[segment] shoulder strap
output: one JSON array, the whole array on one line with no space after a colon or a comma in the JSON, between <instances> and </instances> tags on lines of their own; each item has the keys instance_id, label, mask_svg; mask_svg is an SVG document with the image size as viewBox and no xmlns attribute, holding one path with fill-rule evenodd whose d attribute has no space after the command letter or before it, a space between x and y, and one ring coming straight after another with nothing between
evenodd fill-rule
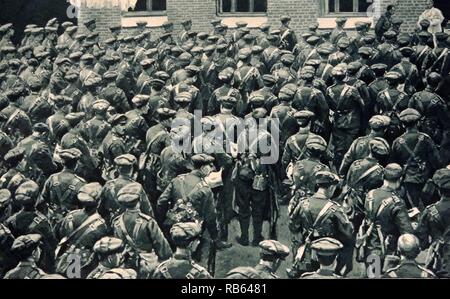
<instances>
[{"instance_id":1,"label":"shoulder strap","mask_svg":"<svg viewBox=\"0 0 450 299\"><path fill-rule=\"evenodd\" d=\"M59 246L71 240L79 233L85 228L96 221L100 219L100 216L96 213L95 213L84 220L82 224L73 231L66 237L65 237L60 241Z\"/></svg>"},{"instance_id":2,"label":"shoulder strap","mask_svg":"<svg viewBox=\"0 0 450 299\"><path fill-rule=\"evenodd\" d=\"M377 164L368 169L355 181L355 185L361 182L375 171L381 167Z\"/></svg>"},{"instance_id":3,"label":"shoulder strap","mask_svg":"<svg viewBox=\"0 0 450 299\"><path fill-rule=\"evenodd\" d=\"M4 123L3 128L6 129L12 122L15 118L20 112L20 110L18 107L11 115L8 120Z\"/></svg>"},{"instance_id":4,"label":"shoulder strap","mask_svg":"<svg viewBox=\"0 0 450 299\"><path fill-rule=\"evenodd\" d=\"M123 214L119 217L118 222L119 226L120 230L121 230L130 246L131 246L135 249L137 249L137 245L136 244L129 234L126 228L124 220L124 214Z\"/></svg>"},{"instance_id":5,"label":"shoulder strap","mask_svg":"<svg viewBox=\"0 0 450 299\"><path fill-rule=\"evenodd\" d=\"M313 224L312 229L313 230L320 224L327 212L334 204L333 202L329 201L323 206L323 207L316 218Z\"/></svg>"}]
</instances>

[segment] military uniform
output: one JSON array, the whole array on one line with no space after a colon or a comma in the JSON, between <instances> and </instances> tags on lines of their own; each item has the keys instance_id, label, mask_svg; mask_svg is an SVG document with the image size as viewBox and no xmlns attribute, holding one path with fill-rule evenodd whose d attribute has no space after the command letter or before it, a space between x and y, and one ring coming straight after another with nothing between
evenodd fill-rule
<instances>
[{"instance_id":1,"label":"military uniform","mask_svg":"<svg viewBox=\"0 0 450 299\"><path fill-rule=\"evenodd\" d=\"M325 256L336 257L338 253L343 247L342 243L335 239L327 237L319 239L312 242L311 249L319 256ZM331 269L330 267L326 268L322 268L322 264L321 267L317 271L313 272L307 272L302 274L300 279L339 279L343 277L335 273L335 269Z\"/></svg>"},{"instance_id":2,"label":"military uniform","mask_svg":"<svg viewBox=\"0 0 450 299\"><path fill-rule=\"evenodd\" d=\"M423 212L420 217L419 223L416 232L421 244L421 248L429 248L429 255L427 259L427 268L434 271L438 277L443 277L448 278L450 275L449 243L449 229L450 225L448 221L450 209L450 201L447 196L442 196L439 202L429 205ZM448 190L450 185L449 184L450 172L448 168L437 170L432 179L439 189L444 190Z\"/></svg>"},{"instance_id":3,"label":"military uniform","mask_svg":"<svg viewBox=\"0 0 450 299\"><path fill-rule=\"evenodd\" d=\"M120 203L126 204L126 211L114 219L112 224L115 237L120 238L124 243L129 252L128 258L125 262L125 266L135 269L142 278L148 277L154 270L157 265L157 260L163 261L169 258L172 254L169 244L165 238L157 223L152 217L142 213L135 207L139 200L141 193L141 186L131 183L122 188L118 194L118 199Z\"/></svg>"},{"instance_id":4,"label":"military uniform","mask_svg":"<svg viewBox=\"0 0 450 299\"><path fill-rule=\"evenodd\" d=\"M353 227L341 206L337 203L327 198L322 194L316 193L314 195L300 199L297 205L290 205L288 210L289 214L289 227L291 231L300 244L304 244L323 237L329 237L336 238L344 244L348 244L348 249L345 255L341 254L338 264L340 269L347 263L346 271L350 271L347 259L353 254ZM316 173L316 183L329 182L337 183L339 180L337 176L331 173L325 171ZM304 270L309 271L314 270L315 265L306 259L302 262Z\"/></svg>"},{"instance_id":5,"label":"military uniform","mask_svg":"<svg viewBox=\"0 0 450 299\"><path fill-rule=\"evenodd\" d=\"M273 269L270 262L267 261L272 261L278 259L284 260L290 253L289 248L283 244L275 240L264 240L259 243L260 253L261 259L258 264L254 267L240 267L233 269L226 274L226 279L275 279L280 278L274 273L277 269Z\"/></svg>"},{"instance_id":6,"label":"military uniform","mask_svg":"<svg viewBox=\"0 0 450 299\"><path fill-rule=\"evenodd\" d=\"M173 257L165 261L158 265L153 275L152 279L208 279L212 277L207 270L193 261L189 252L176 252ZM201 235L201 227L197 223L191 222L187 222L185 223L178 223L173 225L170 231L171 236L175 243L185 244L193 241Z\"/></svg>"},{"instance_id":7,"label":"military uniform","mask_svg":"<svg viewBox=\"0 0 450 299\"><path fill-rule=\"evenodd\" d=\"M6 273L4 279L40 279L47 274L37 266L35 261L29 261L25 258L19 262L19 263L15 268L11 270ZM29 234L18 237L12 244L11 250L17 254L24 255L27 257L32 255L33 251L39 246L40 236L39 234Z\"/></svg>"},{"instance_id":8,"label":"military uniform","mask_svg":"<svg viewBox=\"0 0 450 299\"><path fill-rule=\"evenodd\" d=\"M106 182L102 189L100 196L99 212L109 224L111 221L119 215L124 212L124 208L118 201L118 193L120 189L131 183L139 184L133 178L126 175L121 175L120 172L118 178L113 179ZM143 188L141 188L140 195L140 209L143 213L153 217L154 216L153 209ZM137 162L135 157L129 154L125 154L117 157L114 161L117 167L126 166L133 167Z\"/></svg>"},{"instance_id":9,"label":"military uniform","mask_svg":"<svg viewBox=\"0 0 450 299\"><path fill-rule=\"evenodd\" d=\"M78 199L83 209L74 210L70 212L64 217L57 230L57 235L61 240L56 251L57 268L57 272L63 275L66 274L67 268L70 266L67 259L70 254L79 254L81 258L81 265L82 277L86 277L90 271L92 266L92 261L91 257L92 253L92 249L96 241L107 235L108 229L103 218L98 214L96 210L102 186L98 183L91 183L85 185L78 190Z\"/></svg>"},{"instance_id":10,"label":"military uniform","mask_svg":"<svg viewBox=\"0 0 450 299\"><path fill-rule=\"evenodd\" d=\"M409 130L395 140L392 146L391 160L403 166L405 173L404 183L407 191L408 206L423 208L421 196L422 187L431 175L432 171L440 167L440 158L436 146L431 138L427 135L418 131L415 127ZM403 111L400 115L400 120L407 122L413 121L417 122L421 115L411 107Z\"/></svg>"},{"instance_id":11,"label":"military uniform","mask_svg":"<svg viewBox=\"0 0 450 299\"><path fill-rule=\"evenodd\" d=\"M397 266L393 268L387 270L385 274L384 273L384 278L408 278L412 279L417 278L415 279L422 278L435 278L436 276L429 270L415 261L404 260Z\"/></svg>"},{"instance_id":12,"label":"military uniform","mask_svg":"<svg viewBox=\"0 0 450 299\"><path fill-rule=\"evenodd\" d=\"M106 273L114 269L120 261L120 259L115 260L110 256L117 255L121 256L124 249L123 243L121 239L110 237L103 237L97 241L94 245L94 252L99 255L100 261L96 268L92 270L86 278L89 279L97 279L101 277Z\"/></svg>"},{"instance_id":13,"label":"military uniform","mask_svg":"<svg viewBox=\"0 0 450 299\"><path fill-rule=\"evenodd\" d=\"M130 110L130 105L128 102L127 97L125 93L121 88L117 87L115 80L119 74L113 71L109 71L104 74L104 78L108 81L107 85L99 92L99 97L108 101L115 109L119 113L125 113Z\"/></svg>"}]
</instances>

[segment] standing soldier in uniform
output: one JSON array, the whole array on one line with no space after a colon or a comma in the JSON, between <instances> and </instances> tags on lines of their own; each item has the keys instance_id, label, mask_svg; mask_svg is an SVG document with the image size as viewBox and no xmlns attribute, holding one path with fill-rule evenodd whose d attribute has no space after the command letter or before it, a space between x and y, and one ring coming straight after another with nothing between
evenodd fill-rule
<instances>
[{"instance_id":1,"label":"standing soldier in uniform","mask_svg":"<svg viewBox=\"0 0 450 299\"><path fill-rule=\"evenodd\" d=\"M393 5L389 5L388 4L386 13L381 16L377 23L375 27L375 31L378 41L381 42L384 33L391 29L392 25L392 18L395 13L396 7Z\"/></svg>"},{"instance_id":2,"label":"standing soldier in uniform","mask_svg":"<svg viewBox=\"0 0 450 299\"><path fill-rule=\"evenodd\" d=\"M187 222L174 224L170 230L170 234L173 242L176 246L176 250L171 258L158 265L153 275L152 279L208 279L212 278L211 274L206 269L199 265L193 260L192 255L197 249L200 243L200 236L202 232L202 228L198 223L192 222Z\"/></svg>"},{"instance_id":3,"label":"standing soldier in uniform","mask_svg":"<svg viewBox=\"0 0 450 299\"><path fill-rule=\"evenodd\" d=\"M379 164L385 164L382 162L386 161L389 156L389 145L386 140L379 137L376 137L369 142L369 155L361 159L354 161L350 166L346 178L346 185L343 190L343 196L344 202L343 206L355 228L359 227L363 219L364 207L364 195L370 190L380 187L383 181L383 167Z\"/></svg>"},{"instance_id":4,"label":"standing soldier in uniform","mask_svg":"<svg viewBox=\"0 0 450 299\"><path fill-rule=\"evenodd\" d=\"M426 181L428 180L435 169L439 169L441 165L440 157L435 144L431 138L418 130L418 122L421 117L420 113L416 109L408 108L401 112L399 117L401 121L406 128L406 132L394 141L392 147L391 161L398 163L403 167L404 173L404 186L406 190L407 204L410 208L416 207L423 211L424 205L422 195L422 190Z\"/></svg>"},{"instance_id":5,"label":"standing soldier in uniform","mask_svg":"<svg viewBox=\"0 0 450 299\"><path fill-rule=\"evenodd\" d=\"M343 247L342 243L336 239L328 237L324 237L316 240L311 243L311 247L312 251L316 253L317 261L320 265L318 270L314 272L307 272L302 274L301 277L303 279L338 279L343 277L335 273L336 269L337 261L337 257L340 251Z\"/></svg>"},{"instance_id":6,"label":"standing soldier in uniform","mask_svg":"<svg viewBox=\"0 0 450 299\"><path fill-rule=\"evenodd\" d=\"M220 112L220 104L219 99L223 97L232 97L236 98L238 102L242 101L241 99L241 95L238 89L232 87L234 71L231 67L225 69L218 74L218 78L222 83L223 85L217 89L213 91L208 103L207 114L210 115L214 115Z\"/></svg>"},{"instance_id":7,"label":"standing soldier in uniform","mask_svg":"<svg viewBox=\"0 0 450 299\"><path fill-rule=\"evenodd\" d=\"M296 235L300 246L298 250L295 254L293 268L287 270L290 277L296 277L303 272L316 270L318 266L311 258L311 242L323 237L330 237L338 239L344 245L344 249L338 259L338 264L336 269L336 273L345 274L351 271L354 241L353 232L353 227L341 206L337 203L331 200L334 193L339 182L339 178L337 175L327 171L316 172L316 182L318 190L315 194L309 197L302 198L296 206L290 205L288 209L290 221L289 226L292 233Z\"/></svg>"},{"instance_id":8,"label":"standing soldier in uniform","mask_svg":"<svg viewBox=\"0 0 450 299\"><path fill-rule=\"evenodd\" d=\"M98 264L96 268L90 272L86 279L97 279L107 272L113 269L117 268L121 266L123 260L123 256L124 244L121 239L116 238L112 237L103 237L97 241L94 245L93 249L98 260Z\"/></svg>"},{"instance_id":9,"label":"standing soldier in uniform","mask_svg":"<svg viewBox=\"0 0 450 299\"><path fill-rule=\"evenodd\" d=\"M127 132L126 128L126 124L128 120L124 114L116 114L112 116L108 121L111 125L111 129L108 133L103 140L101 150L103 157L102 179L108 180L114 178L114 160L118 157L128 152L128 147L125 141L126 136Z\"/></svg>"},{"instance_id":10,"label":"standing soldier in uniform","mask_svg":"<svg viewBox=\"0 0 450 299\"><path fill-rule=\"evenodd\" d=\"M15 195L15 201L20 208L22 209L7 219L5 223L8 227L13 235L17 237L28 234L40 234L42 243L42 254L40 260L36 261L42 269L48 272L54 271L54 251L56 248L57 242L50 223L46 217L35 209L36 200L39 194L39 187L34 181L26 181L17 188Z\"/></svg>"},{"instance_id":11,"label":"standing soldier in uniform","mask_svg":"<svg viewBox=\"0 0 450 299\"><path fill-rule=\"evenodd\" d=\"M293 50L298 41L295 33L289 26L291 19L291 17L287 16L282 16L280 20L282 24L280 28L279 27L280 33L280 45L282 49L287 49L285 50L291 51Z\"/></svg>"},{"instance_id":12,"label":"standing soldier in uniform","mask_svg":"<svg viewBox=\"0 0 450 299\"><path fill-rule=\"evenodd\" d=\"M388 126L390 122L390 118L386 116L379 115L375 115L369 120L369 124L371 131L366 135L358 138L354 140L346 154L344 156L341 164L339 168L339 173L342 177L346 175L350 166L353 162L357 160L362 159L370 154L370 149L369 145L370 141L377 137L383 138L385 131Z\"/></svg>"},{"instance_id":13,"label":"standing soldier in uniform","mask_svg":"<svg viewBox=\"0 0 450 299\"><path fill-rule=\"evenodd\" d=\"M37 234L29 234L27 235L23 235L14 240L11 249L12 253L19 259L18 265L13 269L9 271L5 274L4 279L40 279L47 274L36 265L36 264L39 259L41 254L41 250L39 247L40 243L41 235Z\"/></svg>"},{"instance_id":14,"label":"standing soldier in uniform","mask_svg":"<svg viewBox=\"0 0 450 299\"><path fill-rule=\"evenodd\" d=\"M56 250L56 272L64 276L70 266L70 255L77 254L81 259L81 278L85 278L91 271L94 266L92 262L93 248L94 244L101 238L107 235L108 229L103 218L97 212L98 203L102 186L98 183L89 183L80 188L77 195L79 204L82 208L70 212L65 216L55 234L59 237L60 241Z\"/></svg>"},{"instance_id":15,"label":"standing soldier in uniform","mask_svg":"<svg viewBox=\"0 0 450 299\"><path fill-rule=\"evenodd\" d=\"M124 265L135 270L140 278L148 278L156 267L159 260L160 262L170 258L172 254L169 244L165 238L155 219L148 215L142 213L139 208L139 205L142 192L141 184L131 183L121 189L118 193L118 201L125 207L125 211L113 220L113 225L114 236L121 239L125 245L125 258Z\"/></svg>"},{"instance_id":16,"label":"standing soldier in uniform","mask_svg":"<svg viewBox=\"0 0 450 299\"><path fill-rule=\"evenodd\" d=\"M384 169L384 180L383 185L379 188L371 190L367 193L364 204L364 219L358 231L356 245L356 257L357 261L365 263L368 267L367 258L371 255L376 255L380 257L382 266L387 256L395 254L397 241L398 237L402 234L413 232L413 228L403 199L399 197L399 192L403 170L400 165L393 163L388 165Z\"/></svg>"},{"instance_id":17,"label":"standing soldier in uniform","mask_svg":"<svg viewBox=\"0 0 450 299\"><path fill-rule=\"evenodd\" d=\"M123 213L124 209L117 200L117 195L121 188L131 183L140 184L135 181L135 169L137 162L136 158L130 154L123 154L114 159L118 176L117 177L106 182L102 189L100 197L99 210L100 215L106 220L107 224L110 224L114 218ZM154 217L153 208L151 205L143 188L141 188L140 201L140 207L141 212L150 216Z\"/></svg>"},{"instance_id":18,"label":"standing soldier in uniform","mask_svg":"<svg viewBox=\"0 0 450 299\"><path fill-rule=\"evenodd\" d=\"M384 278L408 278L412 279L425 278L435 278L436 276L433 272L429 270L417 262L416 259L420 252L420 246L418 238L415 235L408 233L402 235L398 238L398 242L397 249L400 255L400 264L394 268L388 269L384 275Z\"/></svg>"},{"instance_id":19,"label":"standing soldier in uniform","mask_svg":"<svg viewBox=\"0 0 450 299\"><path fill-rule=\"evenodd\" d=\"M108 71L103 75L103 79L107 86L103 87L99 93L99 97L103 99L107 100L117 113L125 113L131 109L128 100L124 91L117 86L116 81L118 74L116 71Z\"/></svg>"},{"instance_id":20,"label":"standing soldier in uniform","mask_svg":"<svg viewBox=\"0 0 450 299\"><path fill-rule=\"evenodd\" d=\"M450 258L449 254L450 234L450 225L449 221L450 217L450 170L447 168L436 171L433 177L433 181L439 189L440 201L427 207L422 214L417 228L416 233L420 240L421 248L424 249L428 248L426 267L434 272L439 277L450 278Z\"/></svg>"},{"instance_id":21,"label":"standing soldier in uniform","mask_svg":"<svg viewBox=\"0 0 450 299\"><path fill-rule=\"evenodd\" d=\"M180 46L184 44L188 39L189 41L189 34L192 28L192 20L188 19L181 22L182 27L183 25L183 29L181 32L179 36L179 43L178 43Z\"/></svg>"},{"instance_id":22,"label":"standing soldier in uniform","mask_svg":"<svg viewBox=\"0 0 450 299\"><path fill-rule=\"evenodd\" d=\"M259 243L260 251L260 260L258 264L254 267L240 267L233 269L226 274L226 279L275 279L279 278L275 273L278 269L282 263L290 253L289 248L283 244L275 240L264 240Z\"/></svg>"},{"instance_id":23,"label":"standing soldier in uniform","mask_svg":"<svg viewBox=\"0 0 450 299\"><path fill-rule=\"evenodd\" d=\"M331 32L330 41L332 44L336 45L342 37L347 37L344 27L347 21L347 18L343 17L340 17L336 19L336 28Z\"/></svg>"},{"instance_id":24,"label":"standing soldier in uniform","mask_svg":"<svg viewBox=\"0 0 450 299\"><path fill-rule=\"evenodd\" d=\"M37 205L42 211L46 211L54 229L58 225L62 218L70 211L78 208L78 204L77 195L80 189L86 182L84 179L76 175L74 171L81 156L81 152L77 149L68 149L59 151L59 156L61 159L64 167L62 171L52 175L46 181L42 191Z\"/></svg>"},{"instance_id":25,"label":"standing soldier in uniform","mask_svg":"<svg viewBox=\"0 0 450 299\"><path fill-rule=\"evenodd\" d=\"M334 153L334 159L333 163L337 168L340 164L343 157L349 148L354 139L357 137L360 131L364 116L363 114L365 109L363 101L357 89L349 85L344 82L345 76L345 70L340 66L333 67L332 75L336 83L327 89L326 96L328 104L332 112L329 113L332 115L332 131L331 138L329 143L330 151Z\"/></svg>"}]
</instances>

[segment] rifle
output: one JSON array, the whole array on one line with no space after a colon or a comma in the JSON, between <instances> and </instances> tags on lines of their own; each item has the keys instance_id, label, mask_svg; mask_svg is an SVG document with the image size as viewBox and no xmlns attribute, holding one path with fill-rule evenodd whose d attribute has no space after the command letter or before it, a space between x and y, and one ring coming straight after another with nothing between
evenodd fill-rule
<instances>
[{"instance_id":1,"label":"rifle","mask_svg":"<svg viewBox=\"0 0 450 299\"><path fill-rule=\"evenodd\" d=\"M210 274L214 277L215 274L216 262L217 248L215 243L212 239L210 242L208 259L207 264L207 269Z\"/></svg>"}]
</instances>

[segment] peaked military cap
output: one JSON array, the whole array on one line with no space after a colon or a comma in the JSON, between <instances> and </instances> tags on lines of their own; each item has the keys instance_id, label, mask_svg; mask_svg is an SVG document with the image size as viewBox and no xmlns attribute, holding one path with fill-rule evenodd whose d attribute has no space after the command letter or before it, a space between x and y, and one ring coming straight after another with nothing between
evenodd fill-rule
<instances>
[{"instance_id":1,"label":"peaked military cap","mask_svg":"<svg viewBox=\"0 0 450 299\"><path fill-rule=\"evenodd\" d=\"M318 135L314 135L307 138L305 145L307 149L311 149L313 150L320 151L324 152L325 151L327 147L327 143L324 138Z\"/></svg>"},{"instance_id":2,"label":"peaked military cap","mask_svg":"<svg viewBox=\"0 0 450 299\"><path fill-rule=\"evenodd\" d=\"M194 164L195 165L199 166L213 163L215 161L214 157L211 156L206 154L197 154L193 156L192 155L191 159Z\"/></svg>"},{"instance_id":3,"label":"peaked military cap","mask_svg":"<svg viewBox=\"0 0 450 299\"><path fill-rule=\"evenodd\" d=\"M450 169L444 168L436 171L432 179L435 184L441 189L445 189L450 190Z\"/></svg>"},{"instance_id":4,"label":"peaked military cap","mask_svg":"<svg viewBox=\"0 0 450 299\"><path fill-rule=\"evenodd\" d=\"M93 102L92 107L94 110L99 111L107 111L110 106L110 103L107 101L103 99L100 99Z\"/></svg>"},{"instance_id":5,"label":"peaked military cap","mask_svg":"<svg viewBox=\"0 0 450 299\"><path fill-rule=\"evenodd\" d=\"M159 116L161 117L170 118L176 115L176 111L168 108L158 108L156 111Z\"/></svg>"},{"instance_id":6,"label":"peaked military cap","mask_svg":"<svg viewBox=\"0 0 450 299\"><path fill-rule=\"evenodd\" d=\"M124 154L119 156L114 159L114 163L119 166L131 166L136 164L137 162L137 160L135 156L130 154Z\"/></svg>"},{"instance_id":7,"label":"peaked military cap","mask_svg":"<svg viewBox=\"0 0 450 299\"><path fill-rule=\"evenodd\" d=\"M299 119L310 119L314 117L315 116L314 112L312 112L308 110L302 110L294 113L294 118Z\"/></svg>"},{"instance_id":8,"label":"peaked military cap","mask_svg":"<svg viewBox=\"0 0 450 299\"><path fill-rule=\"evenodd\" d=\"M167 29L168 28L172 27L173 25L173 23L168 21L167 21L163 23L162 26L162 27Z\"/></svg>"},{"instance_id":9,"label":"peaked military cap","mask_svg":"<svg viewBox=\"0 0 450 299\"><path fill-rule=\"evenodd\" d=\"M22 254L27 253L31 254L39 245L41 239L41 235L39 234L28 234L26 235L22 235L15 239L11 247L11 251L19 253Z\"/></svg>"},{"instance_id":10,"label":"peaked military cap","mask_svg":"<svg viewBox=\"0 0 450 299\"><path fill-rule=\"evenodd\" d=\"M260 250L263 255L272 256L282 259L284 259L288 256L290 252L289 248L280 242L275 240L264 240L259 243Z\"/></svg>"},{"instance_id":11,"label":"peaked military cap","mask_svg":"<svg viewBox=\"0 0 450 299\"><path fill-rule=\"evenodd\" d=\"M123 114L113 114L108 120L109 123L113 126L115 126L121 124L125 124L128 120L127 116L126 116Z\"/></svg>"},{"instance_id":12,"label":"peaked military cap","mask_svg":"<svg viewBox=\"0 0 450 299\"><path fill-rule=\"evenodd\" d=\"M0 207L7 205L11 198L11 193L8 189L4 188L5 189L0 189Z\"/></svg>"},{"instance_id":13,"label":"peaked military cap","mask_svg":"<svg viewBox=\"0 0 450 299\"><path fill-rule=\"evenodd\" d=\"M186 103L191 102L192 98L192 94L189 92L180 92L175 96L174 101L178 103Z\"/></svg>"},{"instance_id":14,"label":"peaked military cap","mask_svg":"<svg viewBox=\"0 0 450 299\"><path fill-rule=\"evenodd\" d=\"M339 251L343 248L343 244L339 241L333 238L327 237L323 238L322 238L315 240L311 243L311 247L318 255L323 256L332 256L337 255Z\"/></svg>"},{"instance_id":15,"label":"peaked military cap","mask_svg":"<svg viewBox=\"0 0 450 299\"><path fill-rule=\"evenodd\" d=\"M8 31L8 30L13 28L13 24L12 23L8 23L6 24L5 24L1 26L0 27L0 33L4 33Z\"/></svg>"},{"instance_id":16,"label":"peaked military cap","mask_svg":"<svg viewBox=\"0 0 450 299\"><path fill-rule=\"evenodd\" d=\"M99 183L95 182L94 183L90 183L86 184L80 188L78 192L78 197L77 195L79 202L83 205L91 205L96 204L99 198L101 193L102 187Z\"/></svg>"},{"instance_id":17,"label":"peaked military cap","mask_svg":"<svg viewBox=\"0 0 450 299\"><path fill-rule=\"evenodd\" d=\"M382 115L373 115L369 121L369 126L373 129L377 130L378 129L387 127L390 123L390 117Z\"/></svg>"},{"instance_id":18,"label":"peaked military cap","mask_svg":"<svg viewBox=\"0 0 450 299\"><path fill-rule=\"evenodd\" d=\"M117 195L118 195L118 201L122 203L131 203L136 202L139 200L142 193L142 186L138 183L134 182L126 185L120 189Z\"/></svg>"},{"instance_id":19,"label":"peaked military cap","mask_svg":"<svg viewBox=\"0 0 450 299\"><path fill-rule=\"evenodd\" d=\"M85 22L84 23L85 26L87 27L91 25L96 23L95 19L90 19L92 20L89 20Z\"/></svg>"},{"instance_id":20,"label":"peaked military cap","mask_svg":"<svg viewBox=\"0 0 450 299\"><path fill-rule=\"evenodd\" d=\"M406 123L418 121L421 117L421 114L416 110L412 108L407 108L400 113L399 117L402 122L406 122Z\"/></svg>"},{"instance_id":21,"label":"peaked military cap","mask_svg":"<svg viewBox=\"0 0 450 299\"><path fill-rule=\"evenodd\" d=\"M293 64L294 60L295 60L295 56L292 54L284 54L283 56L282 54L281 61L283 63L289 65Z\"/></svg>"},{"instance_id":22,"label":"peaked military cap","mask_svg":"<svg viewBox=\"0 0 450 299\"><path fill-rule=\"evenodd\" d=\"M395 31L389 30L388 31L383 34L383 35L385 38L390 40L395 38L397 37L397 33Z\"/></svg>"},{"instance_id":23,"label":"peaked military cap","mask_svg":"<svg viewBox=\"0 0 450 299\"><path fill-rule=\"evenodd\" d=\"M337 17L335 21L337 24L341 24L341 25L346 23L347 22L347 18L343 17L338 17L338 19Z\"/></svg>"},{"instance_id":24,"label":"peaked military cap","mask_svg":"<svg viewBox=\"0 0 450 299\"><path fill-rule=\"evenodd\" d=\"M75 148L70 148L72 149L64 149L59 152L59 154L60 158L66 161L71 160L76 160L80 158L82 154L81 151Z\"/></svg>"},{"instance_id":25,"label":"peaked military cap","mask_svg":"<svg viewBox=\"0 0 450 299\"><path fill-rule=\"evenodd\" d=\"M102 254L114 254L112 253L120 252L124 247L123 241L121 239L113 237L108 237L108 236L102 238L95 243L93 248L94 252L96 252Z\"/></svg>"},{"instance_id":26,"label":"peaked military cap","mask_svg":"<svg viewBox=\"0 0 450 299\"><path fill-rule=\"evenodd\" d=\"M376 137L369 142L369 146L372 152L376 153L379 155L385 156L389 155L389 152L390 148L388 142L384 139L380 137Z\"/></svg>"},{"instance_id":27,"label":"peaked military cap","mask_svg":"<svg viewBox=\"0 0 450 299\"><path fill-rule=\"evenodd\" d=\"M329 171L320 171L316 173L316 184L330 184L335 185L339 183L340 181L339 176Z\"/></svg>"},{"instance_id":28,"label":"peaked military cap","mask_svg":"<svg viewBox=\"0 0 450 299\"><path fill-rule=\"evenodd\" d=\"M170 234L172 238L175 242L184 242L192 240L196 238L200 235L201 231L201 227L198 223L192 222L181 222L183 223L178 223L174 224L170 230Z\"/></svg>"},{"instance_id":29,"label":"peaked military cap","mask_svg":"<svg viewBox=\"0 0 450 299\"><path fill-rule=\"evenodd\" d=\"M403 174L403 169L399 164L395 163L389 163L384 169L384 179L394 181L399 179Z\"/></svg>"}]
</instances>

